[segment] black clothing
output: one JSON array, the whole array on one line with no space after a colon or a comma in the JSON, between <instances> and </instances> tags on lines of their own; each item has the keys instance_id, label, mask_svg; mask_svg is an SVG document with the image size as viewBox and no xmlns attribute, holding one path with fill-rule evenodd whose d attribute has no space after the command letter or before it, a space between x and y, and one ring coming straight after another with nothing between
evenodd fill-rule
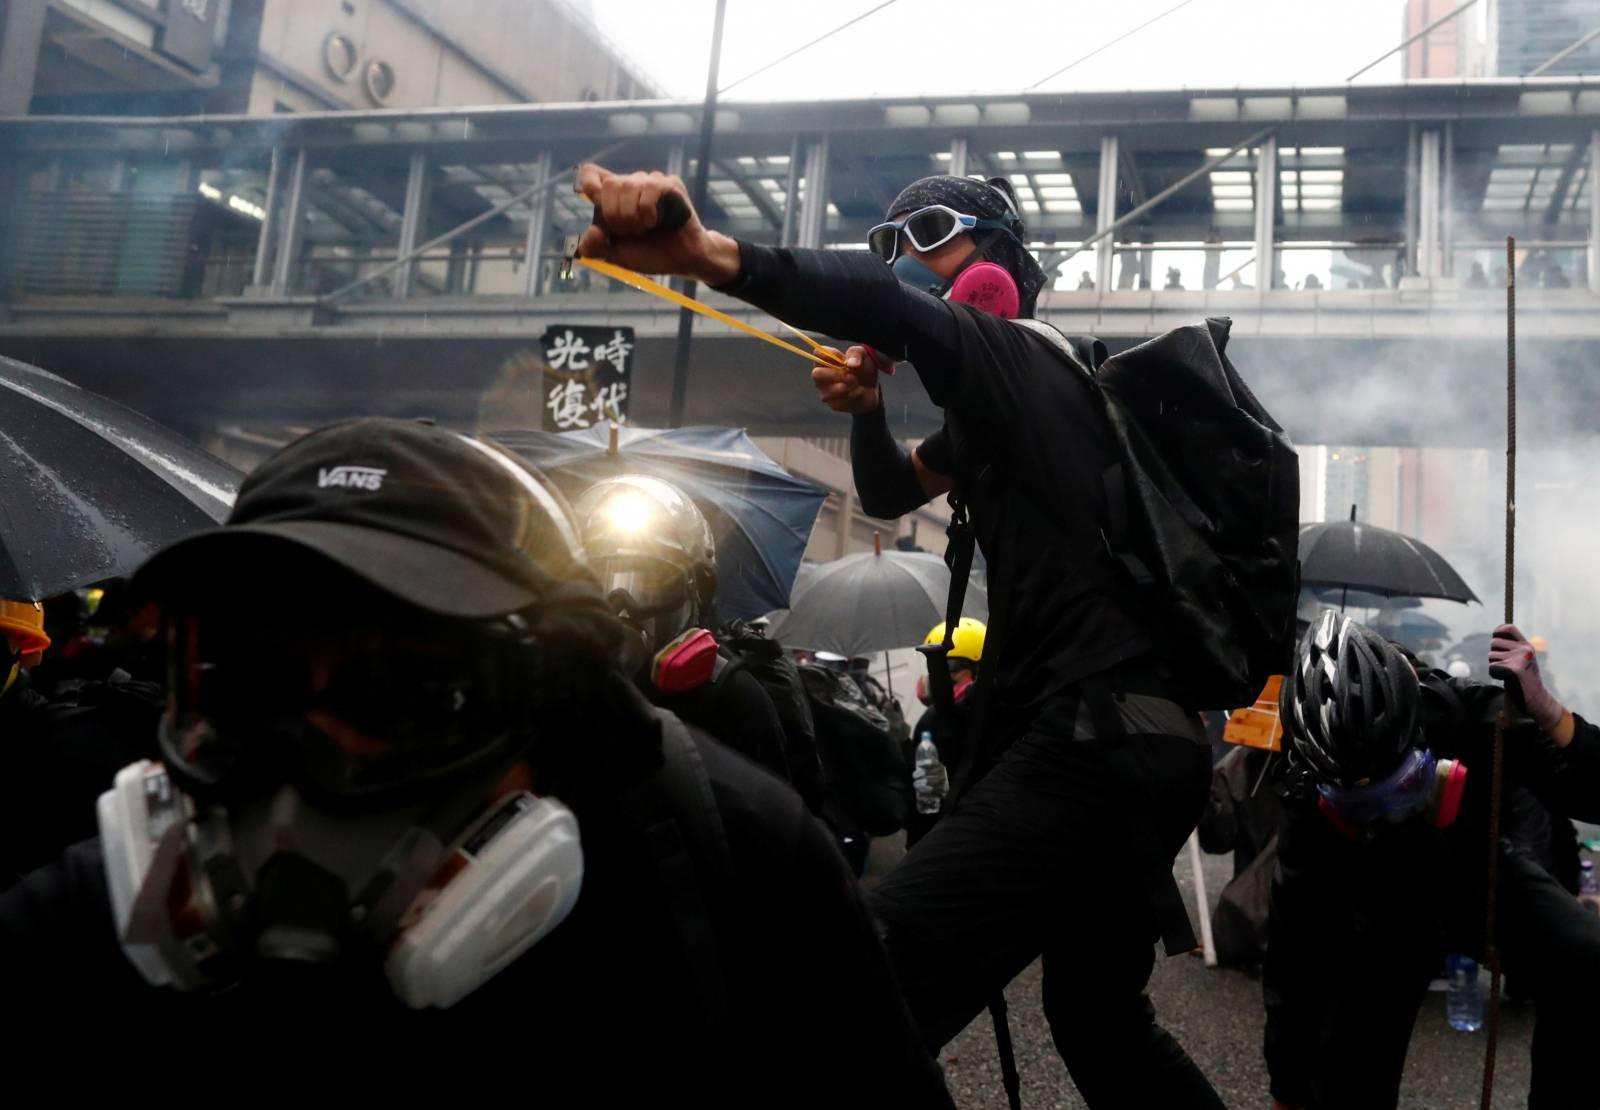
<instances>
[{"instance_id":1,"label":"black clothing","mask_svg":"<svg viewBox=\"0 0 1600 1110\"><path fill-rule=\"evenodd\" d=\"M1218 1106L1216 1094L1173 1039L1157 1026L1145 990L1156 936L1178 943L1189 927L1170 869L1204 802L1210 761L1193 714L1184 712L1151 653L1158 645L1159 622L1146 625L1113 597L1116 571L1106 545L1104 474L1117 459L1107 419L1082 365L1071 365L1046 334L902 285L877 256L854 252L781 250L740 243L741 275L724 290L797 325L869 344L892 359L910 359L931 399L945 411L945 426L918 449L928 467L949 476L968 506L977 542L988 562L990 618L984 663L987 702L981 735L971 738L973 774L995 764L875 890L872 903L913 1014L929 1046L943 1045L1039 954L1046 954L1045 1008L1058 1048L1086 1099L1093 1106ZM853 462L859 486L866 465L903 454L884 423L858 418L852 434L876 438ZM900 477L863 506L870 513L908 509L924 499L906 488L904 463L891 462ZM1105 909L1081 913L1084 892L1103 895ZM1077 965L1062 982L1063 961ZM1089 971L1077 958L1093 952Z\"/></svg>"},{"instance_id":2,"label":"black clothing","mask_svg":"<svg viewBox=\"0 0 1600 1110\"><path fill-rule=\"evenodd\" d=\"M865 342L893 358L910 358L932 400L946 410L946 426L919 449L929 466L945 465L968 500L993 583L1001 572L1011 575L1004 611L991 615L996 682L991 720L998 739L985 745L995 750L1043 715L1076 681L1149 651L1156 640L1111 597L1104 584L1116 576L1100 530L1105 517L1103 471L1117 460L1102 410L1079 369L1068 366L1050 341L1020 325L904 287L876 257L865 253L775 249L740 243L742 275L725 290L794 324ZM900 505L863 503L874 514ZM992 466L993 482L980 482L979 475ZM1017 537L1007 546L1002 530Z\"/></svg>"},{"instance_id":3,"label":"black clothing","mask_svg":"<svg viewBox=\"0 0 1600 1110\"><path fill-rule=\"evenodd\" d=\"M1057 1047L1086 1101L1094 1107L1220 1107L1221 1102L1175 1040L1158 1025L1145 991L1159 925L1150 907L1143 881L1146 862L1134 848L1144 823L1153 819L1169 860L1184 842L1205 799L1210 761L1192 716L1169 704L1129 696L1126 702L1128 738L1112 745L1095 740L1086 710L1076 720L1074 736L1030 733L1010 746L994 767L873 891L872 899L904 993L930 1048L939 1048L979 1014L999 989L1043 952L1045 969L1044 1006ZM1166 705L1142 724L1133 714Z\"/></svg>"},{"instance_id":4,"label":"black clothing","mask_svg":"<svg viewBox=\"0 0 1600 1110\"><path fill-rule=\"evenodd\" d=\"M117 772L137 759L158 759L156 733L164 698L160 688L117 671L104 681L75 683L69 698L47 700L23 685L0 697L0 742L11 787L0 813L0 891L8 887L30 871L53 860L67 846L97 833L96 800L111 786Z\"/></svg>"},{"instance_id":5,"label":"black clothing","mask_svg":"<svg viewBox=\"0 0 1600 1110\"><path fill-rule=\"evenodd\" d=\"M1461 758L1469 770L1460 817L1443 831L1417 819L1381 827L1370 841L1350 841L1310 801L1291 805L1281 840L1269 922L1271 938L1264 970L1265 1049L1274 1097L1292 1106L1353 1108L1394 1106L1412 1026L1427 985L1448 951L1481 952L1493 717L1500 701L1500 686L1450 680L1435 670L1424 675L1422 711L1427 742L1441 758ZM1538 806L1525 804L1530 791L1554 812L1591 820L1600 817L1600 729L1579 720L1577 737L1562 750L1524 719L1506 733L1498 921L1505 966L1534 997L1538 1010L1532 1105L1569 1105L1572 1092L1589 1089L1584 1052L1554 1049L1587 1025L1579 1010L1600 991L1600 926L1531 857L1548 830Z\"/></svg>"},{"instance_id":6,"label":"black clothing","mask_svg":"<svg viewBox=\"0 0 1600 1110\"><path fill-rule=\"evenodd\" d=\"M911 456L891 435L884 406L880 403L871 413L853 416L851 428L851 458L856 487L863 513L879 519L891 520L914 510L926 502ZM941 473L949 473L949 469L938 469L923 450L923 462Z\"/></svg>"},{"instance_id":7,"label":"black clothing","mask_svg":"<svg viewBox=\"0 0 1600 1110\"><path fill-rule=\"evenodd\" d=\"M723 626L716 633L724 655L757 681L773 705L782 733L784 757L788 770L788 780L814 815L822 814L825 788L815 726L808 702L808 696L793 658L780 642L768 637L763 630L734 619Z\"/></svg>"},{"instance_id":8,"label":"black clothing","mask_svg":"<svg viewBox=\"0 0 1600 1110\"><path fill-rule=\"evenodd\" d=\"M674 693L664 693L651 687L647 692L652 702L702 730L715 739L762 766L785 782L790 781L790 771L785 753L784 732L771 699L756 679L740 670L725 654L717 660L717 671L712 680L692 690Z\"/></svg>"},{"instance_id":9,"label":"black clothing","mask_svg":"<svg viewBox=\"0 0 1600 1110\"><path fill-rule=\"evenodd\" d=\"M1207 808L1198 825L1200 845L1205 852L1214 854L1234 853L1234 876L1240 875L1280 829L1285 817L1283 800L1264 777L1270 760L1283 758L1267 750L1230 745L1230 751L1213 766L1211 789Z\"/></svg>"},{"instance_id":10,"label":"black clothing","mask_svg":"<svg viewBox=\"0 0 1600 1110\"><path fill-rule=\"evenodd\" d=\"M1283 757L1261 749L1227 745L1229 751L1213 766L1210 799L1197 828L1201 848L1211 854L1233 853L1233 877L1221 892L1211 921L1217 961L1223 966L1253 967L1261 963L1266 951L1271 878L1276 866L1277 838L1286 817L1283 801L1268 778L1272 761Z\"/></svg>"},{"instance_id":11,"label":"black clothing","mask_svg":"<svg viewBox=\"0 0 1600 1110\"><path fill-rule=\"evenodd\" d=\"M146 987L117 948L97 842L80 844L0 898L0 973L9 1001L52 1041L59 1035L47 1015L94 1013L113 1051L181 1051L186 1069L207 1068L207 1040L227 1043L218 1066L258 1071L268 1061L293 1063L296 1075L315 1075L323 1093L407 1087L441 1069L474 1087L524 1092L549 1105L874 1106L953 1107L937 1067L914 1034L863 902L828 836L787 787L717 745L695 737L730 848L728 888L706 890L704 901L727 991L727 1014L707 1012L644 839L612 783L596 782L562 796L578 816L586 862L582 892L571 917L506 970L447 1012L408 1012L378 976L260 975L219 996L186 996ZM339 1059L340 1068L316 1072L305 1058L323 1051ZM282 1038L291 1030L294 1056L285 1058Z\"/></svg>"}]
</instances>

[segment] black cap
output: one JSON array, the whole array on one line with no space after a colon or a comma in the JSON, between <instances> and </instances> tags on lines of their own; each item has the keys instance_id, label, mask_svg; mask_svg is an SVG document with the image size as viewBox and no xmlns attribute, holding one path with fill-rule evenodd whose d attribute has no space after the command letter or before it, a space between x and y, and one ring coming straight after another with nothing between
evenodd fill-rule
<instances>
[{"instance_id":1,"label":"black cap","mask_svg":"<svg viewBox=\"0 0 1600 1110\"><path fill-rule=\"evenodd\" d=\"M244 481L226 525L173 543L152 557L134 578L134 590L157 602L225 575L236 583L243 572L294 547L327 558L385 592L420 608L451 616L485 618L512 613L541 599L558 583L588 577L581 542L564 501L534 470L493 444L419 422L368 417L332 425L306 435L268 458Z\"/></svg>"}]
</instances>

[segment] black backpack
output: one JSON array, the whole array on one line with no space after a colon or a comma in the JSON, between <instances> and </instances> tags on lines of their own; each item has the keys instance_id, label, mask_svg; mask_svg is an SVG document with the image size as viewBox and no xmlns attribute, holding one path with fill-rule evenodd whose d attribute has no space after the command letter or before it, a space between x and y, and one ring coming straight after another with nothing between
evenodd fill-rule
<instances>
[{"instance_id":1,"label":"black backpack","mask_svg":"<svg viewBox=\"0 0 1600 1110\"><path fill-rule=\"evenodd\" d=\"M1103 475L1111 514L1106 541L1126 574L1112 589L1130 598L1136 609L1153 615L1192 707L1229 709L1250 704L1271 675L1284 673L1291 657L1298 586L1297 546L1299 499L1297 455L1282 428L1258 402L1225 354L1231 320L1211 317L1203 323L1177 328L1091 367L1089 375L1104 405L1121 459ZM1083 366L1066 339L1048 325L1018 320L1060 347L1076 366Z\"/></svg>"},{"instance_id":2,"label":"black backpack","mask_svg":"<svg viewBox=\"0 0 1600 1110\"><path fill-rule=\"evenodd\" d=\"M893 737L887 717L868 703L852 679L820 666L807 665L799 668L814 719L826 786L828 808L870 836L887 836L904 827L910 819L913 803L910 778L899 742Z\"/></svg>"},{"instance_id":3,"label":"black backpack","mask_svg":"<svg viewBox=\"0 0 1600 1110\"><path fill-rule=\"evenodd\" d=\"M761 629L735 619L718 629L717 639L730 665L720 669L714 680L720 684L736 669L754 677L773 701L784 735L785 755L791 782L812 814L821 814L824 797L823 770L818 748L816 729L806 690L794 661L779 642L766 636Z\"/></svg>"}]
</instances>

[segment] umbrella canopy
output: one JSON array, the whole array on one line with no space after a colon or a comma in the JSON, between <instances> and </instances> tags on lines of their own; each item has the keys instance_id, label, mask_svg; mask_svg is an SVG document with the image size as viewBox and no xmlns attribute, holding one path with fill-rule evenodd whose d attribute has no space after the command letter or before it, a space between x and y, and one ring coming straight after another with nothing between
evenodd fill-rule
<instances>
[{"instance_id":1,"label":"umbrella canopy","mask_svg":"<svg viewBox=\"0 0 1600 1110\"><path fill-rule=\"evenodd\" d=\"M133 411L32 366L0 357L0 597L36 601L110 578L126 576L158 548L185 535L220 524L230 509L242 475L195 445Z\"/></svg>"},{"instance_id":2,"label":"umbrella canopy","mask_svg":"<svg viewBox=\"0 0 1600 1110\"><path fill-rule=\"evenodd\" d=\"M1351 520L1331 523L1300 525L1298 548L1302 583L1309 586L1333 586L1385 596L1432 597L1464 602L1479 600L1450 564L1424 543L1402 534Z\"/></svg>"},{"instance_id":3,"label":"umbrella canopy","mask_svg":"<svg viewBox=\"0 0 1600 1110\"><path fill-rule=\"evenodd\" d=\"M823 564L809 564L801 568L789 612L774 616L770 633L788 646L835 652L850 657L921 644L932 626L944 619L951 574L940 556L922 552L891 551L855 554ZM971 582L962 613L986 621L988 615L986 590L978 582Z\"/></svg>"},{"instance_id":4,"label":"umbrella canopy","mask_svg":"<svg viewBox=\"0 0 1600 1110\"><path fill-rule=\"evenodd\" d=\"M608 427L596 427L572 432L514 431L494 433L493 438L548 475L572 499L596 481L628 473L648 474L681 488L707 516L716 542L718 579L715 601L720 617L749 619L788 604L793 583L827 492L790 474L757 447L741 429L705 427L659 430L625 426L617 429L617 451L612 453Z\"/></svg>"}]
</instances>

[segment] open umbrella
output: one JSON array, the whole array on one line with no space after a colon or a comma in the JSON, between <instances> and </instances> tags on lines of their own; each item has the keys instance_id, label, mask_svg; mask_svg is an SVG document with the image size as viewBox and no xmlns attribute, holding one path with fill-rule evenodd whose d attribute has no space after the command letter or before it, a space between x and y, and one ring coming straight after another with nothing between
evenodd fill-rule
<instances>
[{"instance_id":1,"label":"open umbrella","mask_svg":"<svg viewBox=\"0 0 1600 1110\"><path fill-rule=\"evenodd\" d=\"M31 365L0 357L0 597L35 601L110 578L126 576L158 548L182 536L220 523L229 511L241 477L237 471L181 437L133 411Z\"/></svg>"},{"instance_id":2,"label":"open umbrella","mask_svg":"<svg viewBox=\"0 0 1600 1110\"><path fill-rule=\"evenodd\" d=\"M770 632L788 646L835 652L850 657L920 644L932 626L944 619L951 574L940 556L922 552L883 551L879 550L851 555L822 564L809 564L801 568L788 612L774 616ZM962 615L987 619L987 596L983 585L970 582Z\"/></svg>"},{"instance_id":3,"label":"open umbrella","mask_svg":"<svg viewBox=\"0 0 1600 1110\"><path fill-rule=\"evenodd\" d=\"M1352 510L1352 520L1300 526L1298 548L1302 583L1309 586L1332 586L1390 597L1440 598L1462 602L1479 600L1449 563L1424 543L1402 534L1355 521Z\"/></svg>"},{"instance_id":4,"label":"open umbrella","mask_svg":"<svg viewBox=\"0 0 1600 1110\"><path fill-rule=\"evenodd\" d=\"M617 429L614 443L610 429L600 426L572 432L514 431L493 433L496 440L544 472L572 499L596 481L626 473L648 474L682 488L708 518L716 542L718 579L715 603L722 618L752 618L788 604L793 583L827 492L790 474L759 449L740 428L705 427L659 430L624 426Z\"/></svg>"}]
</instances>

